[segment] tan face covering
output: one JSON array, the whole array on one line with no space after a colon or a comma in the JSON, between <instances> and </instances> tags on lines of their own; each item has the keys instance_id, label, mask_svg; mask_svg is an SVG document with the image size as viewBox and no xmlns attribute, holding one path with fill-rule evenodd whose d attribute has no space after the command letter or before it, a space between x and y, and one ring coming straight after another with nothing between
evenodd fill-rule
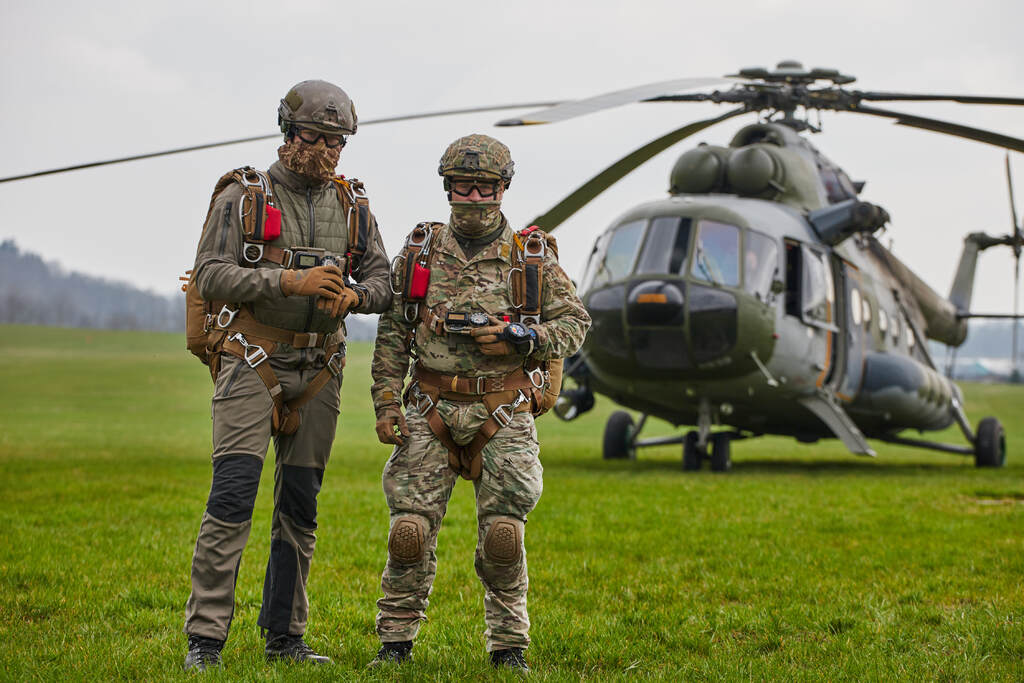
<instances>
[{"instance_id":1,"label":"tan face covering","mask_svg":"<svg viewBox=\"0 0 1024 683\"><path fill-rule=\"evenodd\" d=\"M336 167L340 157L341 148L328 149L322 139L311 145L302 141L296 137L289 140L278 149L279 159L286 168L300 175L316 180L327 181L334 177Z\"/></svg>"},{"instance_id":2,"label":"tan face covering","mask_svg":"<svg viewBox=\"0 0 1024 683\"><path fill-rule=\"evenodd\" d=\"M501 221L500 201L482 201L478 202L450 201L451 211L451 223L455 232L464 237L471 238L481 237L497 229Z\"/></svg>"}]
</instances>

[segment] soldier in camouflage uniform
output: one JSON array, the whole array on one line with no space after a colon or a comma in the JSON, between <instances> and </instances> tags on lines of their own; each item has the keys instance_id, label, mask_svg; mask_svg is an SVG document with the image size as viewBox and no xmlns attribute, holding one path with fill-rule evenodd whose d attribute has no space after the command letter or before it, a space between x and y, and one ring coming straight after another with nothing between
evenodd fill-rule
<instances>
[{"instance_id":1,"label":"soldier in camouflage uniform","mask_svg":"<svg viewBox=\"0 0 1024 683\"><path fill-rule=\"evenodd\" d=\"M542 468L529 395L531 387L526 370L544 360L566 358L579 349L591 321L551 248L545 254L539 317L529 326L516 326L515 305L508 283L520 240L500 211L500 200L512 177L513 166L507 146L485 135L471 135L455 141L442 156L440 170L452 209L447 225L435 224L430 238L429 285L424 301L410 307L409 288L401 282L393 305L380 319L372 367L372 392L380 441L397 445L383 471L383 486L390 512L388 557L382 578L383 597L378 602L377 631L383 645L372 665L410 660L412 645L424 616L435 573L437 537L453 487L460 474L474 483L478 523L475 569L485 589L486 646L494 666L528 669L523 654L528 645L527 578L524 526L542 491ZM468 452L488 424L498 427L474 460ZM478 314L477 323L468 334L451 320L463 313ZM415 356L404 416L400 399L411 358ZM491 414L502 411L505 418L495 422Z\"/></svg>"},{"instance_id":2,"label":"soldier in camouflage uniform","mask_svg":"<svg viewBox=\"0 0 1024 683\"><path fill-rule=\"evenodd\" d=\"M184 630L190 642L184 668L201 670L221 664L220 652L227 637L234 610L234 589L241 555L250 531L252 514L263 463L272 435L275 449L274 496L270 551L258 624L266 631L266 658L320 663L328 661L303 642L308 612L306 584L315 544L317 500L335 434L344 354L344 315L385 311L391 303L388 260L368 205L365 209L366 250L358 264L348 263L350 218L356 205L343 198L333 176L346 135L355 133L357 122L351 99L338 87L322 81L305 81L294 86L280 103L279 122L286 138L267 174L276 206L281 212L281 236L259 249L260 258L253 263L240 220L243 186L234 182L214 196L195 260L193 281L203 300L235 302L239 320L249 316L244 335L231 335L238 320L229 320L213 397L213 481L194 552ZM327 383L291 415L300 426L290 434L260 373L270 367L285 402L299 397L327 366ZM253 354L259 334L276 336L268 358ZM239 343L248 359L227 352ZM276 248L280 262L268 261Z\"/></svg>"}]
</instances>

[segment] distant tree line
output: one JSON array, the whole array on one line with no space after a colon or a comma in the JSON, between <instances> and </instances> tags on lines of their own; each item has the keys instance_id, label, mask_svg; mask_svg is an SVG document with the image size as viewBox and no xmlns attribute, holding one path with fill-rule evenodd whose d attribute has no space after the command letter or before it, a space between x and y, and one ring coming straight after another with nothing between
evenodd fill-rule
<instances>
[{"instance_id":1,"label":"distant tree line","mask_svg":"<svg viewBox=\"0 0 1024 683\"><path fill-rule=\"evenodd\" d=\"M57 264L44 262L39 255L20 251L12 239L0 243L0 324L29 324L66 327L184 332L185 300L184 294L165 296L142 290L127 283L65 271ZM370 340L375 336L376 319L366 316L352 316L346 321L350 340Z\"/></svg>"}]
</instances>

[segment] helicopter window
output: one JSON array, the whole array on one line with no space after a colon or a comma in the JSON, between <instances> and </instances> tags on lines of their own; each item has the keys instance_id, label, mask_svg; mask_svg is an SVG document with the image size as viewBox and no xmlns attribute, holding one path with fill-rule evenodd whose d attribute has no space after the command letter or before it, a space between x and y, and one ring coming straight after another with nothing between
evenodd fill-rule
<instances>
[{"instance_id":1,"label":"helicopter window","mask_svg":"<svg viewBox=\"0 0 1024 683\"><path fill-rule=\"evenodd\" d=\"M802 283L802 313L805 321L823 323L827 326L832 324L832 304L834 300L833 284L829 267L824 253L804 247L803 252L804 265Z\"/></svg>"},{"instance_id":2,"label":"helicopter window","mask_svg":"<svg viewBox=\"0 0 1024 683\"><path fill-rule=\"evenodd\" d=\"M905 328L906 332L906 342L908 349L912 350L915 343L915 339L913 331L908 322Z\"/></svg>"},{"instance_id":3,"label":"helicopter window","mask_svg":"<svg viewBox=\"0 0 1024 683\"><path fill-rule=\"evenodd\" d=\"M888 317L884 309L879 308L879 320L878 324L879 330L884 338L888 328Z\"/></svg>"},{"instance_id":4,"label":"helicopter window","mask_svg":"<svg viewBox=\"0 0 1024 683\"><path fill-rule=\"evenodd\" d=\"M654 218L651 223L636 272L638 274L644 273L675 274L680 273L687 256L691 229L691 219L687 217L663 216Z\"/></svg>"},{"instance_id":5,"label":"helicopter window","mask_svg":"<svg viewBox=\"0 0 1024 683\"><path fill-rule=\"evenodd\" d=\"M870 330L871 328L872 312L870 302L865 296L862 300L862 314L865 330Z\"/></svg>"},{"instance_id":6,"label":"helicopter window","mask_svg":"<svg viewBox=\"0 0 1024 683\"><path fill-rule=\"evenodd\" d=\"M900 340L901 334L901 321L898 315L893 315L891 318L892 326L891 330L893 343L898 345Z\"/></svg>"},{"instance_id":7,"label":"helicopter window","mask_svg":"<svg viewBox=\"0 0 1024 683\"><path fill-rule=\"evenodd\" d=\"M749 230L746 235L744 267L745 271L745 289L754 294L762 301L766 301L771 290L771 284L778 270L777 246L774 240L762 234Z\"/></svg>"},{"instance_id":8,"label":"helicopter window","mask_svg":"<svg viewBox=\"0 0 1024 683\"><path fill-rule=\"evenodd\" d=\"M701 220L699 227L691 273L697 278L721 286L739 286L739 230L736 226L709 220Z\"/></svg>"},{"instance_id":9,"label":"helicopter window","mask_svg":"<svg viewBox=\"0 0 1024 683\"><path fill-rule=\"evenodd\" d=\"M607 242L607 247L602 254L598 249L594 255L592 265L594 269L591 287L598 287L626 276L632 268L643 233L646 221L642 220L628 223L618 227L611 234Z\"/></svg>"},{"instance_id":10,"label":"helicopter window","mask_svg":"<svg viewBox=\"0 0 1024 683\"><path fill-rule=\"evenodd\" d=\"M861 295L859 291L856 287L852 287L850 293L850 311L853 325L859 325L861 324L863 312Z\"/></svg>"}]
</instances>

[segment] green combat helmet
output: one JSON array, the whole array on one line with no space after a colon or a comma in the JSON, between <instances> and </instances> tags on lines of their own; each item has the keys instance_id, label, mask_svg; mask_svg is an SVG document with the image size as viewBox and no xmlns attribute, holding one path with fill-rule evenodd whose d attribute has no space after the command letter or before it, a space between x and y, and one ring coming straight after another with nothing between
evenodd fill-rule
<instances>
[{"instance_id":1,"label":"green combat helmet","mask_svg":"<svg viewBox=\"0 0 1024 683\"><path fill-rule=\"evenodd\" d=\"M508 147L499 141L489 136L481 134L472 134L458 139L449 145L440 160L438 172L444 179L445 190L450 191L450 177L458 175L473 176L482 176L502 180L507 189L514 174L514 166Z\"/></svg>"},{"instance_id":2,"label":"green combat helmet","mask_svg":"<svg viewBox=\"0 0 1024 683\"><path fill-rule=\"evenodd\" d=\"M287 136L292 126L297 125L331 135L349 135L357 133L357 118L353 102L341 88L322 80L307 80L294 85L280 102L278 113L278 122L283 133Z\"/></svg>"}]
</instances>

